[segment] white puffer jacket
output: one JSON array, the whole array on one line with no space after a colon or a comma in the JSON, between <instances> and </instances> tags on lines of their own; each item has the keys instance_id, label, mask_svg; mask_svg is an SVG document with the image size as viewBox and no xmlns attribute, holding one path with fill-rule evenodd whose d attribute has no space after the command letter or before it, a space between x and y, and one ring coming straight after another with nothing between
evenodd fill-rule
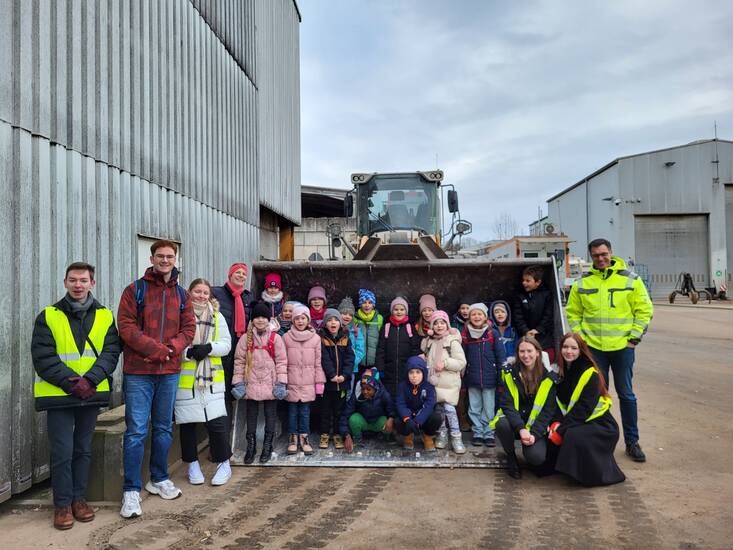
<instances>
[{"instance_id":1,"label":"white puffer jacket","mask_svg":"<svg viewBox=\"0 0 733 550\"><path fill-rule=\"evenodd\" d=\"M461 337L457 330L451 328L449 334L441 340L426 337L421 344L421 349L425 354L429 375L429 382L435 386L438 403L447 403L455 406L458 402L460 393L462 375L466 366L466 360ZM439 372L435 372L436 356L438 348L442 343L444 369Z\"/></svg>"}]
</instances>

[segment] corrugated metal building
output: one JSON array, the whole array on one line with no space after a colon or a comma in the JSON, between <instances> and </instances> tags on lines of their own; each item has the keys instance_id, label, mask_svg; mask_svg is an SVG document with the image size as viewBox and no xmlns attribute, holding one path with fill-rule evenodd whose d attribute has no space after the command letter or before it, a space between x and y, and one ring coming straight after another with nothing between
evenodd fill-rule
<instances>
[{"instance_id":1,"label":"corrugated metal building","mask_svg":"<svg viewBox=\"0 0 733 550\"><path fill-rule=\"evenodd\" d=\"M199 275L221 283L232 260L292 255L292 227L300 222L299 13L295 0L0 0L0 103L0 182L4 199L0 204L0 243L5 256L0 268L6 314L0 322L0 502L48 475L45 416L34 413L29 345L34 317L41 308L61 298L65 265L83 259L97 266L96 297L115 309L122 289L147 266L150 240L163 237L179 242L184 284ZM284 235L286 250L277 250Z\"/></svg>"},{"instance_id":2,"label":"corrugated metal building","mask_svg":"<svg viewBox=\"0 0 733 550\"><path fill-rule=\"evenodd\" d=\"M548 200L548 216L555 229L571 237L571 254L587 258L586 244L594 238L605 237L611 241L616 255L647 266L652 295L659 298L667 296L674 287L680 271L691 273L698 288L731 286L733 275L733 142L722 140L702 140L685 145L618 158Z\"/></svg>"}]
</instances>

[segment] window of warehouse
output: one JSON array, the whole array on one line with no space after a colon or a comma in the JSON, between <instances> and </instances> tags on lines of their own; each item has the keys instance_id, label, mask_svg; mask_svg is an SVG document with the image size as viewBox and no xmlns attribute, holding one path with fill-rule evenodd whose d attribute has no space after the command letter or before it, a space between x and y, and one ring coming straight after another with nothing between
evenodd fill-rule
<instances>
[{"instance_id":1,"label":"window of warehouse","mask_svg":"<svg viewBox=\"0 0 733 550\"><path fill-rule=\"evenodd\" d=\"M138 235L137 240L137 272L139 277L142 277L145 273L146 269L151 266L150 257L151 256L150 249L151 245L156 241L166 237L151 237L142 235ZM181 272L183 264L181 243L172 239L167 239L178 244L178 251L176 263L176 266Z\"/></svg>"},{"instance_id":2,"label":"window of warehouse","mask_svg":"<svg viewBox=\"0 0 733 550\"><path fill-rule=\"evenodd\" d=\"M524 255L525 258L537 258L539 257L539 253L537 252L525 252Z\"/></svg>"}]
</instances>

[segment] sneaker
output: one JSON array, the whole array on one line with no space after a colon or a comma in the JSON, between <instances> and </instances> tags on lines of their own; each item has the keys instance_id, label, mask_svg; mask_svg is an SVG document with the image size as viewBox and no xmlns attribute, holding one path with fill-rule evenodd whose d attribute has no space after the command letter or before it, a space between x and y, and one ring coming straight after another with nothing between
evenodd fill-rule
<instances>
[{"instance_id":1,"label":"sneaker","mask_svg":"<svg viewBox=\"0 0 733 550\"><path fill-rule=\"evenodd\" d=\"M145 488L149 493L158 495L165 500L172 500L182 496L182 491L174 485L174 483L169 479L159 482L147 481Z\"/></svg>"},{"instance_id":2,"label":"sneaker","mask_svg":"<svg viewBox=\"0 0 733 550\"><path fill-rule=\"evenodd\" d=\"M640 446L638 442L633 443L626 446L626 453L633 461L638 462L646 462L646 457Z\"/></svg>"},{"instance_id":3,"label":"sneaker","mask_svg":"<svg viewBox=\"0 0 733 550\"><path fill-rule=\"evenodd\" d=\"M438 431L437 436L435 440L435 447L438 449L443 449L447 447L448 441L448 437L447 430L443 427Z\"/></svg>"},{"instance_id":4,"label":"sneaker","mask_svg":"<svg viewBox=\"0 0 733 550\"><path fill-rule=\"evenodd\" d=\"M486 447L494 447L496 446L495 437L493 436L489 436L485 438L484 438L483 442Z\"/></svg>"},{"instance_id":5,"label":"sneaker","mask_svg":"<svg viewBox=\"0 0 733 550\"><path fill-rule=\"evenodd\" d=\"M204 483L205 481L204 475L201 469L198 461L193 461L195 462L190 463L188 469L188 479L190 484L195 485L199 485Z\"/></svg>"},{"instance_id":6,"label":"sneaker","mask_svg":"<svg viewBox=\"0 0 733 550\"><path fill-rule=\"evenodd\" d=\"M484 445L484 440L476 435L473 435L471 441L472 446L480 447Z\"/></svg>"},{"instance_id":7,"label":"sneaker","mask_svg":"<svg viewBox=\"0 0 733 550\"><path fill-rule=\"evenodd\" d=\"M343 438L339 435L334 435L333 438L334 443L334 447L337 449L343 449L344 447Z\"/></svg>"},{"instance_id":8,"label":"sneaker","mask_svg":"<svg viewBox=\"0 0 733 550\"><path fill-rule=\"evenodd\" d=\"M322 449L327 449L329 446L329 441L330 437L328 433L322 433L320 437L319 448Z\"/></svg>"},{"instance_id":9,"label":"sneaker","mask_svg":"<svg viewBox=\"0 0 733 550\"><path fill-rule=\"evenodd\" d=\"M456 434L451 434L451 444L453 451L457 454L466 454L466 449L463 443L461 433L459 432Z\"/></svg>"},{"instance_id":10,"label":"sneaker","mask_svg":"<svg viewBox=\"0 0 733 550\"><path fill-rule=\"evenodd\" d=\"M130 518L142 516L140 492L136 491L126 491L123 493L122 506L119 514L124 518Z\"/></svg>"},{"instance_id":11,"label":"sneaker","mask_svg":"<svg viewBox=\"0 0 733 550\"><path fill-rule=\"evenodd\" d=\"M232 476L232 472L229 460L227 460L218 464L216 472L211 481L211 486L220 486L226 484L230 480Z\"/></svg>"}]
</instances>

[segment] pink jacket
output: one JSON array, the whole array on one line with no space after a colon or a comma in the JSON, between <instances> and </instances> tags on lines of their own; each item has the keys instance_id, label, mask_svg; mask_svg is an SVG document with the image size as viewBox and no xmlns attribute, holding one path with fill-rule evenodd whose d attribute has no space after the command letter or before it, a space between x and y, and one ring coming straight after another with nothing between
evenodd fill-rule
<instances>
[{"instance_id":1,"label":"pink jacket","mask_svg":"<svg viewBox=\"0 0 733 550\"><path fill-rule=\"evenodd\" d=\"M252 369L247 379L243 379L246 365L247 341L246 335L239 339L235 352L232 385L243 381L247 383L245 399L260 401L269 400L274 400L273 390L276 383L288 383L288 370L286 349L282 337L276 333L273 341L274 353L274 359L271 355L268 346L271 331L268 326L267 331L260 337L255 330L253 337L253 354Z\"/></svg>"},{"instance_id":2,"label":"pink jacket","mask_svg":"<svg viewBox=\"0 0 733 550\"><path fill-rule=\"evenodd\" d=\"M311 402L316 399L315 384L325 384L326 378L321 366L321 339L311 327L305 331L299 331L293 327L283 336L287 354L288 393L286 399L290 402Z\"/></svg>"}]
</instances>

